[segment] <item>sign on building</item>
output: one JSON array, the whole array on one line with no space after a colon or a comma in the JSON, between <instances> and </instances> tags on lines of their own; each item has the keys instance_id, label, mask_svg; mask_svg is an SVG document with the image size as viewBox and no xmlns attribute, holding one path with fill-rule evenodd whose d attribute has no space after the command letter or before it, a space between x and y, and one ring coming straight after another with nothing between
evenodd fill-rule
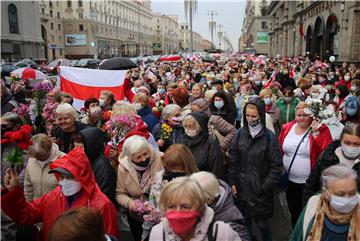
<instances>
[{"instance_id":1,"label":"sign on building","mask_svg":"<svg viewBox=\"0 0 360 241\"><path fill-rule=\"evenodd\" d=\"M66 34L65 37L65 45L70 46L77 46L86 45L86 35L84 34Z\"/></svg>"},{"instance_id":2,"label":"sign on building","mask_svg":"<svg viewBox=\"0 0 360 241\"><path fill-rule=\"evenodd\" d=\"M257 32L257 43L260 44L267 44L268 42L268 32Z\"/></svg>"}]
</instances>

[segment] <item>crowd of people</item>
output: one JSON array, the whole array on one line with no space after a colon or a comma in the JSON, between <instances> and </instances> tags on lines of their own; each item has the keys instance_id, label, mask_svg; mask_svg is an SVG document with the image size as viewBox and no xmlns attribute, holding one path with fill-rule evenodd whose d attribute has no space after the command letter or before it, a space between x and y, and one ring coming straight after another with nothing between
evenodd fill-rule
<instances>
[{"instance_id":1,"label":"crowd of people","mask_svg":"<svg viewBox=\"0 0 360 241\"><path fill-rule=\"evenodd\" d=\"M352 241L360 240L360 103L360 67L346 63L339 65L321 60L317 57L275 58L234 53L214 55L214 60L207 60L195 55L185 57L176 62L142 62L126 72L123 86L124 100L115 100L114 93L107 90L86 100L82 109L74 109L72 96L62 91L49 79L33 85L27 80L12 76L9 83L3 78L1 86L1 235L3 240L47 240L51 241L100 240L122 240L121 233L131 233L134 241L196 241L229 241L272 240L273 231L269 221L274 212L274 193L284 194L293 229L289 241L317 241L321 240ZM260 237L255 237L254 224L260 232Z\"/></svg>"}]
</instances>

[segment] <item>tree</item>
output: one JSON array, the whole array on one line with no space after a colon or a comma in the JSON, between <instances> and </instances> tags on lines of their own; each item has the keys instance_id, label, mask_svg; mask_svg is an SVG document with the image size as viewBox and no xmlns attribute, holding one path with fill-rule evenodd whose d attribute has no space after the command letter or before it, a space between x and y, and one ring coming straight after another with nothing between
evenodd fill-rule
<instances>
[{"instance_id":1,"label":"tree","mask_svg":"<svg viewBox=\"0 0 360 241\"><path fill-rule=\"evenodd\" d=\"M193 22L192 24L193 17L195 14L197 10L198 4L197 0L184 0L185 16L187 20L188 15L189 16L190 34L190 51L192 54L193 50Z\"/></svg>"}]
</instances>

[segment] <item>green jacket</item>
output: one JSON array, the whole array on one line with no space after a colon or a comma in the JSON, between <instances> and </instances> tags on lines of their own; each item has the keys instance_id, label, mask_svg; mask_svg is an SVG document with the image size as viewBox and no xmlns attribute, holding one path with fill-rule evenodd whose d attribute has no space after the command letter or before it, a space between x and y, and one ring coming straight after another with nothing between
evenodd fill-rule
<instances>
[{"instance_id":1,"label":"green jacket","mask_svg":"<svg viewBox=\"0 0 360 241\"><path fill-rule=\"evenodd\" d=\"M280 127L284 124L293 121L295 118L295 109L297 105L300 101L298 98L293 98L293 99L289 104L285 102L282 98L281 98L276 101L276 105L279 110L280 114L279 123L280 121Z\"/></svg>"}]
</instances>

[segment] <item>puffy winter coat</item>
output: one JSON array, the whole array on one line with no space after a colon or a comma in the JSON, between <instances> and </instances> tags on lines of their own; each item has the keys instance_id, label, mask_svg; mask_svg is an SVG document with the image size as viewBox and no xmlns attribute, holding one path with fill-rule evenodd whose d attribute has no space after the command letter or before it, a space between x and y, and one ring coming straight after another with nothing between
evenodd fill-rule
<instances>
[{"instance_id":1,"label":"puffy winter coat","mask_svg":"<svg viewBox=\"0 0 360 241\"><path fill-rule=\"evenodd\" d=\"M145 107L139 110L138 113L141 116L142 120L146 123L148 127L150 132L152 132L154 127L159 121L157 117L153 114L151 109L150 106L145 106Z\"/></svg>"},{"instance_id":2,"label":"puffy winter coat","mask_svg":"<svg viewBox=\"0 0 360 241\"><path fill-rule=\"evenodd\" d=\"M229 163L228 176L230 185L236 186L237 190L237 194L236 203L245 217L260 218L267 218L272 216L273 210L273 189L279 180L282 168L282 164L279 147L275 134L271 131L265 128L265 110L264 103L259 97L251 100L244 106L243 117L244 127L240 128L229 149ZM246 107L249 103L257 106L260 114L260 119L263 126L262 130L253 138L250 133L246 117L245 116Z\"/></svg>"},{"instance_id":3,"label":"puffy winter coat","mask_svg":"<svg viewBox=\"0 0 360 241\"><path fill-rule=\"evenodd\" d=\"M216 130L223 136L222 140L218 140L222 151L224 152L227 151L232 140L236 134L236 128L232 125L230 124L220 116L215 115L211 115L211 116L208 123L209 136L215 137L214 136L214 130Z\"/></svg>"},{"instance_id":4,"label":"puffy winter coat","mask_svg":"<svg viewBox=\"0 0 360 241\"><path fill-rule=\"evenodd\" d=\"M341 142L338 140L328 145L324 152L320 155L317 161L316 165L312 171L306 183L304 188L303 197L304 203L313 195L320 191L322 186L321 180L321 175L322 171L329 167L341 163L338 157L335 153L336 149L341 146ZM360 193L360 160L358 159L352 168L358 173L357 182L357 188Z\"/></svg>"},{"instance_id":5,"label":"puffy winter coat","mask_svg":"<svg viewBox=\"0 0 360 241\"><path fill-rule=\"evenodd\" d=\"M105 138L104 133L100 129L93 127L87 128L79 132L83 139L84 143L84 149L86 154L90 161L92 170L95 176L96 181L101 190L111 201L115 203L116 174L114 169L111 165L109 160L105 158L104 154Z\"/></svg>"},{"instance_id":6,"label":"puffy winter coat","mask_svg":"<svg viewBox=\"0 0 360 241\"><path fill-rule=\"evenodd\" d=\"M61 186L57 186L54 190L31 202L26 202L23 191L18 187L11 191L7 192L1 196L1 202L3 211L17 223L23 225L43 222L43 229L45 240L47 240L47 236L50 229L58 217L71 208L88 207L97 209L103 218L105 233L119 237L117 212L114 206L111 202L101 191L95 180L89 161L82 148L76 148L66 155L58 159L50 165L50 169L59 168L64 168L71 172L77 181L81 182L82 189L77 195L69 207L68 197L63 195ZM57 174L54 175L58 178Z\"/></svg>"},{"instance_id":7,"label":"puffy winter coat","mask_svg":"<svg viewBox=\"0 0 360 241\"><path fill-rule=\"evenodd\" d=\"M159 241L166 240L177 241L181 241L180 237L176 235L170 226L168 221L165 217L162 222L153 227L150 236L149 241ZM201 218L201 221L197 224L194 237L189 241L208 241L207 233L210 225L214 218L214 212L211 208L207 207L206 208ZM214 232L217 224L217 232L216 241L241 241L241 240L237 233L232 229L230 225L225 223L221 221L216 221L213 225ZM165 233L165 239L162 238Z\"/></svg>"},{"instance_id":8,"label":"puffy winter coat","mask_svg":"<svg viewBox=\"0 0 360 241\"><path fill-rule=\"evenodd\" d=\"M58 184L58 183L54 175L49 175L48 173L50 169L49 165L57 159L65 155L66 153L60 152L58 146L53 142L51 151L50 156L47 160L43 161L36 160L35 158L29 158L26 168L25 172L24 189L24 194L27 201L32 201L32 200L40 197L54 189Z\"/></svg>"}]
</instances>

